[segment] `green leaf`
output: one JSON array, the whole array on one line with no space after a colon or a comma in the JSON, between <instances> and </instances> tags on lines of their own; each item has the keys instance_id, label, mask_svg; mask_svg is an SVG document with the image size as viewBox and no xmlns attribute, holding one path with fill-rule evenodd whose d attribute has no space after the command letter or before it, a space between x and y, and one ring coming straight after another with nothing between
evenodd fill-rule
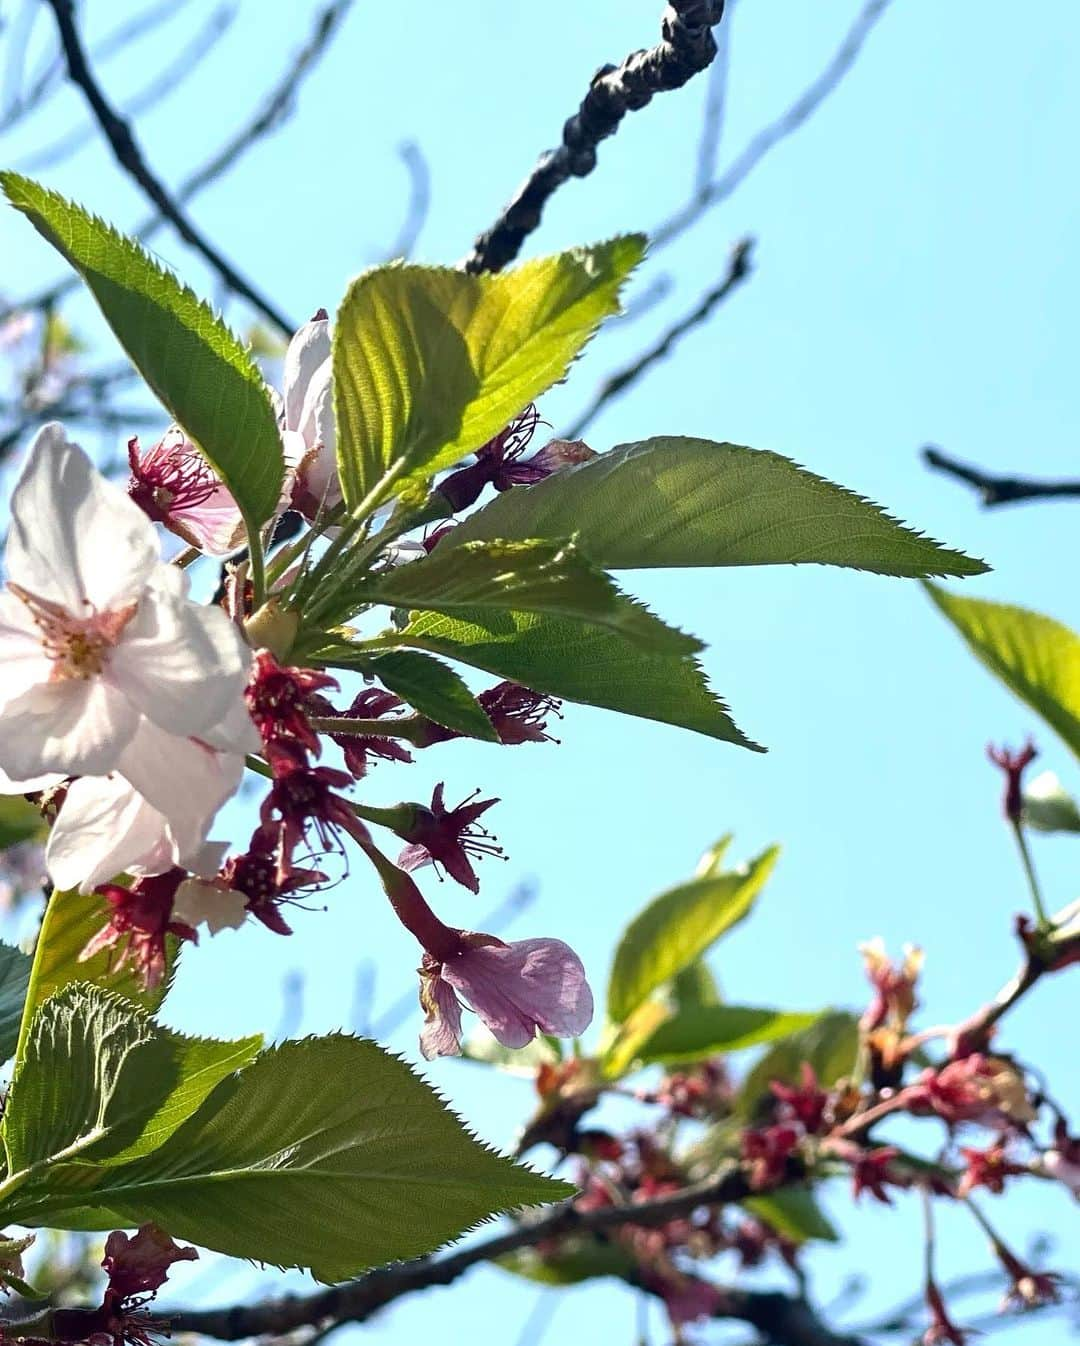
<instances>
[{"instance_id":1,"label":"green leaf","mask_svg":"<svg viewBox=\"0 0 1080 1346\"><path fill-rule=\"evenodd\" d=\"M377 500L408 480L423 478L457 461L498 433L530 402L565 375L570 364L606 316L617 311L619 286L643 255L644 240L638 235L531 261L497 275L471 275L454 269L395 264L370 270L352 282L336 317L333 354L338 463L346 503L354 508L385 481Z\"/></svg>"},{"instance_id":2,"label":"green leaf","mask_svg":"<svg viewBox=\"0 0 1080 1346\"><path fill-rule=\"evenodd\" d=\"M452 547L480 539L560 538L574 536L585 555L604 569L814 563L851 567L894 576L975 575L989 569L983 562L947 548L901 524L872 503L770 451L686 437L660 437L621 446L527 488L512 488L467 518L439 544Z\"/></svg>"},{"instance_id":3,"label":"green leaf","mask_svg":"<svg viewBox=\"0 0 1080 1346\"><path fill-rule=\"evenodd\" d=\"M157 1025L133 1003L97 987L73 983L45 1002L35 1015L5 1113L4 1136L12 1171L53 1161L73 1148L82 1162L92 1158L95 1164L121 1164L147 1154L162 1144L191 1116L222 1081L254 1060L262 1044L259 1035L235 1042L188 1038Z\"/></svg>"},{"instance_id":4,"label":"green leaf","mask_svg":"<svg viewBox=\"0 0 1080 1346\"><path fill-rule=\"evenodd\" d=\"M821 1086L828 1089L855 1069L859 1047L858 1023L854 1015L839 1011L830 1011L820 1016L812 1026L787 1038L773 1046L747 1074L740 1091L737 1108L740 1116L751 1121L757 1118L763 1103L771 1104L773 1097L769 1087L773 1080L794 1084L800 1081L801 1068L804 1062L811 1065Z\"/></svg>"},{"instance_id":5,"label":"green leaf","mask_svg":"<svg viewBox=\"0 0 1080 1346\"><path fill-rule=\"evenodd\" d=\"M607 997L608 1015L613 1023L621 1023L659 987L702 955L717 939L747 915L774 865L779 848L771 847L749 864L725 873L711 873L675 887L660 895L631 922L617 947Z\"/></svg>"},{"instance_id":6,"label":"green leaf","mask_svg":"<svg viewBox=\"0 0 1080 1346\"><path fill-rule=\"evenodd\" d=\"M593 625L534 613L471 612L454 618L435 613L415 614L400 638L403 643L464 662L552 696L667 723L758 751L763 750L735 726L723 702L710 691L698 662L688 656L678 657L646 651L616 634Z\"/></svg>"},{"instance_id":7,"label":"green leaf","mask_svg":"<svg viewBox=\"0 0 1080 1346\"><path fill-rule=\"evenodd\" d=\"M440 546L427 558L375 575L355 595L362 600L453 614L483 610L532 612L578 619L615 630L643 647L660 653L693 654L702 648L701 642L666 625L637 601L621 593L608 576L585 558L572 542L527 541L517 542L480 542L445 550Z\"/></svg>"},{"instance_id":8,"label":"green leaf","mask_svg":"<svg viewBox=\"0 0 1080 1346\"><path fill-rule=\"evenodd\" d=\"M9 1059L15 1052L23 1010L30 978L32 960L28 955L9 945L0 943L0 1061Z\"/></svg>"},{"instance_id":9,"label":"green leaf","mask_svg":"<svg viewBox=\"0 0 1080 1346\"><path fill-rule=\"evenodd\" d=\"M213 311L139 245L65 198L18 174L3 171L0 181L8 198L83 277L121 345L157 397L197 445L231 491L251 527L266 521L276 506L283 478L283 458L276 416L263 378L244 346Z\"/></svg>"},{"instance_id":10,"label":"green leaf","mask_svg":"<svg viewBox=\"0 0 1080 1346\"><path fill-rule=\"evenodd\" d=\"M368 660L366 666L389 690L402 697L416 710L442 726L484 741L498 742L498 736L489 718L459 674L439 660L414 652L394 651Z\"/></svg>"},{"instance_id":11,"label":"green leaf","mask_svg":"<svg viewBox=\"0 0 1080 1346\"><path fill-rule=\"evenodd\" d=\"M47 827L41 815L40 810L23 797L16 795L0 796L0 851L4 851L17 844L31 840L43 840L47 833Z\"/></svg>"},{"instance_id":12,"label":"green leaf","mask_svg":"<svg viewBox=\"0 0 1080 1346\"><path fill-rule=\"evenodd\" d=\"M3 1135L9 1173L14 1175L96 1149L100 1153L117 1152L136 1139L143 1123L176 1081L175 1059L166 1038L127 1001L94 987L73 985L44 1003L35 1015L12 1085L4 1116Z\"/></svg>"},{"instance_id":13,"label":"green leaf","mask_svg":"<svg viewBox=\"0 0 1080 1346\"><path fill-rule=\"evenodd\" d=\"M166 974L155 988L144 989L130 964L117 965L115 950L104 949L83 962L79 956L92 936L98 933L109 919L109 906L101 895L83 895L76 892L54 892L48 900L34 952L32 969L20 1030L20 1049L38 1008L58 991L73 983L90 983L112 991L152 1013L160 1006L170 986L179 942L170 935L166 941Z\"/></svg>"},{"instance_id":14,"label":"green leaf","mask_svg":"<svg viewBox=\"0 0 1080 1346\"><path fill-rule=\"evenodd\" d=\"M322 1281L342 1280L376 1264L427 1253L495 1213L572 1196L574 1188L509 1161L473 1139L432 1090L403 1063L372 1043L340 1035L283 1044L219 1087L161 1148L132 1163L106 1168L72 1163L52 1173L48 1193L19 1193L10 1209L12 1222L82 1230L128 1227L152 1220L177 1237L227 1254L286 1267L308 1268Z\"/></svg>"},{"instance_id":15,"label":"green leaf","mask_svg":"<svg viewBox=\"0 0 1080 1346\"><path fill-rule=\"evenodd\" d=\"M1056 620L1030 610L984 600L961 598L929 583L925 589L939 610L952 622L976 658L1056 731L1076 756L1080 756L1080 636Z\"/></svg>"},{"instance_id":16,"label":"green leaf","mask_svg":"<svg viewBox=\"0 0 1080 1346\"><path fill-rule=\"evenodd\" d=\"M669 990L669 997L676 1011L682 1012L704 1007L718 1006L721 1002L721 996L716 980L708 966L703 959L698 959L679 971L672 980Z\"/></svg>"},{"instance_id":17,"label":"green leaf","mask_svg":"<svg viewBox=\"0 0 1080 1346\"><path fill-rule=\"evenodd\" d=\"M1050 771L1044 771L1024 787L1022 793L1023 821L1030 827L1038 831L1050 833L1080 833L1080 810L1075 799L1065 791L1056 775Z\"/></svg>"},{"instance_id":18,"label":"green leaf","mask_svg":"<svg viewBox=\"0 0 1080 1346\"><path fill-rule=\"evenodd\" d=\"M552 1286L564 1286L581 1283L594 1278L611 1276L632 1281L636 1267L633 1259L625 1250L612 1243L590 1238L561 1239L555 1248L542 1255L532 1248L520 1249L496 1259L496 1265L513 1274L537 1283Z\"/></svg>"},{"instance_id":19,"label":"green leaf","mask_svg":"<svg viewBox=\"0 0 1080 1346\"><path fill-rule=\"evenodd\" d=\"M810 1240L836 1242L840 1239L837 1231L822 1211L809 1187L802 1185L790 1185L767 1195L749 1198L740 1203L746 1210L782 1235L800 1244Z\"/></svg>"},{"instance_id":20,"label":"green leaf","mask_svg":"<svg viewBox=\"0 0 1080 1346\"><path fill-rule=\"evenodd\" d=\"M684 1010L675 1014L664 1022L640 1049L639 1058L643 1064L701 1059L774 1041L809 1027L820 1017L819 1013L787 1012L738 1006L716 1005Z\"/></svg>"}]
</instances>

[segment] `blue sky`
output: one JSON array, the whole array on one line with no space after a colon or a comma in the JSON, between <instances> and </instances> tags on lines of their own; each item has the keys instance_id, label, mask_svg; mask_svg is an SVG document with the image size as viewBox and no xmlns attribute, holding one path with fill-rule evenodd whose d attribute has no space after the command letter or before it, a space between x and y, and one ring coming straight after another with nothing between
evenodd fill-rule
<instances>
[{"instance_id":1,"label":"blue sky","mask_svg":"<svg viewBox=\"0 0 1080 1346\"><path fill-rule=\"evenodd\" d=\"M588 430L595 449L661 433L689 434L774 449L877 500L930 534L990 560L995 573L965 587L1080 622L1075 580L1075 503L980 513L968 493L924 470L917 451L927 440L994 468L1073 474L1080 419L1075 393L1079 184L1067 167L1080 111L1080 11L1068 0L1045 0L1020 23L973 0L893 0L845 84L801 133L776 150L733 197L645 267L638 287L665 273L673 292L659 308L599 339L541 409L554 426L569 422L610 368L638 350L723 273L734 240L756 237L756 274L712 319ZM803 1009L865 1000L857 943L873 934L926 947L925 1021L957 1019L995 991L1014 968L1010 918L1024 903L1020 872L996 808L1000 782L983 757L985 741L1036 735L1046 764L1080 789L1069 754L971 660L913 583L823 570L783 569L626 575L629 588L709 643L705 667L746 731L772 749L764 758L658 726L570 707L557 746L503 750L456 743L371 777L371 803L423 796L442 778L452 799L479 786L503 799L492 819L511 861L484 866L481 899L445 886L433 892L442 915L468 925L520 880L536 880L540 897L512 931L557 935L574 943L601 984L621 926L654 891L690 872L701 850L729 829L742 856L780 840L785 853L756 915L724 944L715 968L731 1001ZM336 304L350 275L378 258L399 228L407 184L395 146L415 139L432 167L432 203L416 256L443 264L459 258L562 126L596 67L656 38L658 0L556 0L477 7L450 0L433 7L357 5L331 55L299 93L298 115L192 207L193 218L286 309L299 317ZM274 1026L286 974L304 968L303 1033L348 1023L358 966L374 959L379 1008L410 988L415 953L360 873L283 941L257 930L225 936L188 958L169 1013L183 1027L227 1036ZM534 254L655 225L691 190L705 81L631 115L589 178L561 190L528 247ZM248 110L307 31L313 3L269 7L244 0L228 35L191 79L161 95L138 125L153 164L168 182L178 182ZM731 17L730 92L720 163L725 163L818 72L856 12L851 0L741 0ZM886 1306L918 1289L920 1249L914 1205L847 1216L847 1194L835 1196L851 1240L809 1260L823 1302L856 1270L873 1282L863 1307ZM436 1325L446 1342L513 1342L537 1294L487 1270L458 1287L402 1306L366 1328L370 1341L407 1342ZM1059 977L1010 1017L1004 1042L1051 1072L1061 1099L1080 1113L1080 1093L1067 1049L1068 987ZM505 1144L528 1101L523 1085L463 1064L439 1063L428 1074L486 1138ZM145 211L97 141L44 176L122 227ZM192 0L155 39L104 69L115 98L144 86L212 10L209 0ZM58 274L58 263L20 218L0 212L0 290L13 293ZM1010 1197L1007 1222L1015 1243L1046 1227L1059 1231L1058 1265L1076 1264L1073 1210L1059 1192ZM555 1324L632 1340L633 1304L616 1286L570 1293ZM3 138L0 161L12 167L84 116L69 89L36 121ZM1037 839L1035 857L1055 907L1074 898L1075 842ZM952 1212L940 1250L946 1271L983 1266L982 1241ZM165 232L154 247L199 289L211 288L195 257ZM1017 1346L1056 1341L1059 1326L1023 1324L1007 1329ZM126 5L89 4L90 34L108 29ZM212 1286L224 1300L249 1282L241 1268ZM415 1059L415 1016L390 1041ZM83 300L69 312L91 336L100 326ZM717 1324L703 1338L742 1342L746 1331ZM42 11L31 41L40 46L49 27Z\"/></svg>"}]
</instances>

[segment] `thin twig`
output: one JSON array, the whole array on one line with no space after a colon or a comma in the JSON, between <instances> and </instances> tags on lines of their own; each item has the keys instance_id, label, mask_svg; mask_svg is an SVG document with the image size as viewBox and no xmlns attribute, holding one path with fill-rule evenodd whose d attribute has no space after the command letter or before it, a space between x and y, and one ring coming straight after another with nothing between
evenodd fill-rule
<instances>
[{"instance_id":1,"label":"thin twig","mask_svg":"<svg viewBox=\"0 0 1080 1346\"><path fill-rule=\"evenodd\" d=\"M717 54L710 69L696 163L695 189L698 194L707 189L715 174L718 155L723 135L729 82L731 37L734 0L726 0L727 21L719 27L717 39Z\"/></svg>"},{"instance_id":2,"label":"thin twig","mask_svg":"<svg viewBox=\"0 0 1080 1346\"><path fill-rule=\"evenodd\" d=\"M137 116L146 109L157 106L181 89L185 80L195 73L202 61L227 32L237 13L236 4L219 6L184 47L161 69L157 71L124 105L123 114L126 118ZM81 119L79 124L44 147L22 158L13 166L20 172L35 173L55 166L69 157L95 136L94 126Z\"/></svg>"},{"instance_id":3,"label":"thin twig","mask_svg":"<svg viewBox=\"0 0 1080 1346\"><path fill-rule=\"evenodd\" d=\"M269 1334L280 1335L310 1325L363 1322L400 1297L430 1287L451 1285L477 1265L493 1262L509 1254L566 1235L600 1234L627 1225L654 1227L702 1208L743 1200L751 1193L745 1175L734 1166L708 1181L650 1202L578 1212L570 1203L561 1204L537 1219L519 1223L505 1232L440 1257L427 1258L376 1270L354 1281L309 1295L296 1296L222 1309L176 1310L169 1315L172 1332L193 1332L228 1341ZM856 1338L832 1334L806 1306L783 1295L734 1291L726 1294L723 1316L739 1318L761 1327L768 1321L785 1321L788 1325L785 1339L799 1346L855 1346ZM796 1321L805 1327L801 1335L793 1334Z\"/></svg>"},{"instance_id":4,"label":"thin twig","mask_svg":"<svg viewBox=\"0 0 1080 1346\"><path fill-rule=\"evenodd\" d=\"M175 195L180 203L185 204L214 182L262 139L285 123L295 109L297 93L303 80L312 73L329 48L355 0L334 0L323 6L316 16L308 39L291 57L280 77L263 99L251 119L228 139L216 152L182 182ZM82 284L78 275L68 274L61 280L33 296L0 309L0 324L18 312L43 310L53 307ZM166 221L159 213L145 219L134 231L135 238L145 241L158 231Z\"/></svg>"},{"instance_id":5,"label":"thin twig","mask_svg":"<svg viewBox=\"0 0 1080 1346\"><path fill-rule=\"evenodd\" d=\"M651 49L638 51L625 58L618 67L604 66L597 72L577 113L564 124L561 146L543 155L493 226L478 237L462 265L469 273L497 272L516 257L525 238L538 227L544 207L556 190L573 176L584 177L594 170L599 142L614 133L627 112L643 108L657 92L677 89L711 64L717 50L712 30L721 20L725 0L670 0L662 19L662 41Z\"/></svg>"},{"instance_id":6,"label":"thin twig","mask_svg":"<svg viewBox=\"0 0 1080 1346\"><path fill-rule=\"evenodd\" d=\"M924 461L932 468L973 487L979 495L983 506L989 508L1026 501L1071 498L1080 498L1080 479L1037 479L1007 475L996 475L952 458L934 446L927 445L923 450Z\"/></svg>"},{"instance_id":7,"label":"thin twig","mask_svg":"<svg viewBox=\"0 0 1080 1346\"><path fill-rule=\"evenodd\" d=\"M867 0L842 42L827 65L783 114L756 134L725 172L695 194L688 203L650 233L651 250L653 254L691 227L710 209L731 195L776 145L797 131L838 86L854 65L869 35L890 4L892 0Z\"/></svg>"},{"instance_id":8,"label":"thin twig","mask_svg":"<svg viewBox=\"0 0 1080 1346\"><path fill-rule=\"evenodd\" d=\"M46 0L54 14L65 55L69 77L81 89L119 164L134 180L185 241L201 254L229 289L244 298L284 334L291 335L296 326L252 286L191 222L148 166L128 126L109 103L90 70L75 20L73 0Z\"/></svg>"},{"instance_id":9,"label":"thin twig","mask_svg":"<svg viewBox=\"0 0 1080 1346\"><path fill-rule=\"evenodd\" d=\"M751 273L753 239L745 238L737 243L733 249L727 270L722 280L705 294L691 311L669 327L655 343L626 366L606 379L591 402L572 425L562 432L562 438L577 439L605 406L642 377L652 366L665 358L684 335L707 320L715 308L735 290Z\"/></svg>"},{"instance_id":10,"label":"thin twig","mask_svg":"<svg viewBox=\"0 0 1080 1346\"><path fill-rule=\"evenodd\" d=\"M415 142L407 141L398 146L398 153L408 172L410 189L404 218L397 237L384 254L384 260L407 259L413 251L428 214L430 203L430 171L425 157Z\"/></svg>"}]
</instances>

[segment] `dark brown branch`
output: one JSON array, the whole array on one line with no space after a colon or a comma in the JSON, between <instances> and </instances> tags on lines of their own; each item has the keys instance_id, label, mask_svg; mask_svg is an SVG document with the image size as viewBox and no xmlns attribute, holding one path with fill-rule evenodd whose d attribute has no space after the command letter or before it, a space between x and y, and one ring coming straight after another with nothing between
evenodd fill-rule
<instances>
[{"instance_id":1,"label":"dark brown branch","mask_svg":"<svg viewBox=\"0 0 1080 1346\"><path fill-rule=\"evenodd\" d=\"M888 7L891 0L867 0L845 37L828 64L781 116L758 132L725 172L695 194L688 203L649 234L653 252L669 243L693 225L711 208L730 196L776 145L799 130L838 85L854 65L872 29Z\"/></svg>"},{"instance_id":2,"label":"dark brown branch","mask_svg":"<svg viewBox=\"0 0 1080 1346\"><path fill-rule=\"evenodd\" d=\"M229 289L245 299L285 335L291 335L296 326L253 287L189 220L147 165L129 127L110 105L90 70L75 20L73 0L46 0L55 16L70 79L81 89L119 164L134 180L185 241L203 256Z\"/></svg>"},{"instance_id":3,"label":"dark brown branch","mask_svg":"<svg viewBox=\"0 0 1080 1346\"><path fill-rule=\"evenodd\" d=\"M462 266L471 273L497 272L516 257L525 238L538 227L544 207L556 190L572 177L585 177L595 168L599 141L613 134L627 112L643 108L657 92L677 89L710 65L718 50L711 30L721 21L725 0L670 0L662 19L662 41L651 49L638 51L625 58L618 67L604 66L597 72L577 113L564 124L561 146L544 154L492 227L478 237Z\"/></svg>"},{"instance_id":4,"label":"dark brown branch","mask_svg":"<svg viewBox=\"0 0 1080 1346\"><path fill-rule=\"evenodd\" d=\"M1007 475L996 475L952 458L933 445L923 448L923 458L929 466L974 488L979 495L983 506L988 508L1034 500L1080 498L1080 479L1037 479Z\"/></svg>"},{"instance_id":5,"label":"dark brown branch","mask_svg":"<svg viewBox=\"0 0 1080 1346\"><path fill-rule=\"evenodd\" d=\"M217 8L195 34L165 66L158 70L125 103L122 116L129 118L137 116L145 110L156 106L179 91L216 44L224 37L236 16L237 6L222 5ZM94 124L81 120L79 124L52 142L18 161L14 166L19 172L36 173L52 167L68 158L95 136Z\"/></svg>"},{"instance_id":6,"label":"dark brown branch","mask_svg":"<svg viewBox=\"0 0 1080 1346\"><path fill-rule=\"evenodd\" d=\"M185 204L214 182L262 139L284 124L295 108L298 88L326 53L355 0L331 0L316 15L308 40L296 52L251 119L183 182L175 194L180 204ZM0 324L17 312L43 310L53 307L82 284L78 275L70 274L55 284L24 301L10 304L0 309ZM165 223L163 216L155 214L144 220L134 231L134 236L145 242Z\"/></svg>"},{"instance_id":7,"label":"dark brown branch","mask_svg":"<svg viewBox=\"0 0 1080 1346\"><path fill-rule=\"evenodd\" d=\"M577 439L605 406L642 377L652 366L665 358L684 335L707 320L715 308L735 290L751 273L753 239L747 238L738 242L733 249L728 268L722 280L705 294L691 311L668 328L654 344L628 365L605 380L592 401L573 424L562 432L564 439Z\"/></svg>"},{"instance_id":8,"label":"dark brown branch","mask_svg":"<svg viewBox=\"0 0 1080 1346\"><path fill-rule=\"evenodd\" d=\"M254 1336L286 1334L308 1326L363 1322L401 1296L432 1287L451 1285L476 1265L492 1262L511 1253L566 1234L600 1234L629 1223L655 1227L700 1208L743 1200L750 1192L745 1175L734 1166L713 1179L656 1200L635 1205L578 1212L571 1204L562 1204L537 1219L520 1223L507 1231L444 1256L423 1259L373 1271L355 1281L305 1296L295 1296L224 1309L178 1310L169 1314L172 1332L196 1332L222 1340L237 1340ZM725 1304L725 1315L750 1322L791 1346L860 1346L856 1338L835 1335L816 1318L809 1306L781 1295L731 1291Z\"/></svg>"}]
</instances>

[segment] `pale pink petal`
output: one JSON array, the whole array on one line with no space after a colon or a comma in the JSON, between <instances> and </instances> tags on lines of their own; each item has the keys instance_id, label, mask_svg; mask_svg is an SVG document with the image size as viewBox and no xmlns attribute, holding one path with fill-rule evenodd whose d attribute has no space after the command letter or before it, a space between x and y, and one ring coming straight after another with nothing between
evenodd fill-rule
<instances>
[{"instance_id":1,"label":"pale pink petal","mask_svg":"<svg viewBox=\"0 0 1080 1346\"><path fill-rule=\"evenodd\" d=\"M328 319L313 319L302 326L292 338L285 354L283 368L283 392L285 423L286 429L294 430L299 428L304 403L312 377L319 368L329 362L331 355L331 344Z\"/></svg>"},{"instance_id":2,"label":"pale pink petal","mask_svg":"<svg viewBox=\"0 0 1080 1346\"><path fill-rule=\"evenodd\" d=\"M244 540L245 528L241 514L231 493L223 484L219 484L208 498L196 506L176 511L174 517L178 532L182 530L184 537L202 551L213 556L225 556L238 548Z\"/></svg>"},{"instance_id":3,"label":"pale pink petal","mask_svg":"<svg viewBox=\"0 0 1080 1346\"><path fill-rule=\"evenodd\" d=\"M211 747L221 752L244 754L258 752L261 747L261 738L249 714L241 693L217 725L199 734L199 739Z\"/></svg>"},{"instance_id":4,"label":"pale pink petal","mask_svg":"<svg viewBox=\"0 0 1080 1346\"><path fill-rule=\"evenodd\" d=\"M204 925L212 936L226 929L239 929L247 919L247 898L243 894L210 881L193 878L181 883L173 900L172 919L193 927Z\"/></svg>"},{"instance_id":5,"label":"pale pink petal","mask_svg":"<svg viewBox=\"0 0 1080 1346\"><path fill-rule=\"evenodd\" d=\"M214 729L230 711L241 693L251 655L232 621L218 608L201 606L165 594L160 588L147 588L134 619L125 628L103 674L144 714L167 731L181 736L196 735Z\"/></svg>"},{"instance_id":6,"label":"pale pink petal","mask_svg":"<svg viewBox=\"0 0 1080 1346\"><path fill-rule=\"evenodd\" d=\"M35 687L6 705L0 719L0 768L19 780L49 772L71 775L105 775L116 766L119 756L137 728L139 715L128 699L101 678L64 680Z\"/></svg>"},{"instance_id":7,"label":"pale pink petal","mask_svg":"<svg viewBox=\"0 0 1080 1346\"><path fill-rule=\"evenodd\" d=\"M37 685L49 681L53 666L43 647L41 632L34 622L25 603L10 592L2 592L0 596L0 707Z\"/></svg>"},{"instance_id":8,"label":"pale pink petal","mask_svg":"<svg viewBox=\"0 0 1080 1346\"><path fill-rule=\"evenodd\" d=\"M200 852L218 809L238 788L244 769L242 756L217 752L194 740L171 735L144 718L120 759L117 770L167 821L179 855L185 862Z\"/></svg>"},{"instance_id":9,"label":"pale pink petal","mask_svg":"<svg viewBox=\"0 0 1080 1346\"><path fill-rule=\"evenodd\" d=\"M577 1037L587 1028L593 1016L593 1000L582 963L571 948L559 940L536 938L510 944L471 947L443 967L443 978L460 992L499 1041L506 1047L522 1048L532 1040L537 1030L562 1037Z\"/></svg>"},{"instance_id":10,"label":"pale pink petal","mask_svg":"<svg viewBox=\"0 0 1080 1346\"><path fill-rule=\"evenodd\" d=\"M173 867L177 857L163 817L118 774L96 778L84 777L70 785L59 815L50 832L46 853L46 865L52 881L60 891L77 888L84 893L126 871L132 873L158 873Z\"/></svg>"},{"instance_id":11,"label":"pale pink petal","mask_svg":"<svg viewBox=\"0 0 1080 1346\"><path fill-rule=\"evenodd\" d=\"M461 1006L452 988L438 976L429 980L426 990L432 1002L420 1035L420 1046L422 1054L427 1061L437 1057L459 1055L461 1051Z\"/></svg>"},{"instance_id":12,"label":"pale pink petal","mask_svg":"<svg viewBox=\"0 0 1080 1346\"><path fill-rule=\"evenodd\" d=\"M11 499L12 519L6 554L8 578L38 597L62 604L75 618L115 609L134 600L160 558L159 541L149 520L124 492L101 476L80 447L68 441L62 425L51 423L39 431Z\"/></svg>"}]
</instances>

